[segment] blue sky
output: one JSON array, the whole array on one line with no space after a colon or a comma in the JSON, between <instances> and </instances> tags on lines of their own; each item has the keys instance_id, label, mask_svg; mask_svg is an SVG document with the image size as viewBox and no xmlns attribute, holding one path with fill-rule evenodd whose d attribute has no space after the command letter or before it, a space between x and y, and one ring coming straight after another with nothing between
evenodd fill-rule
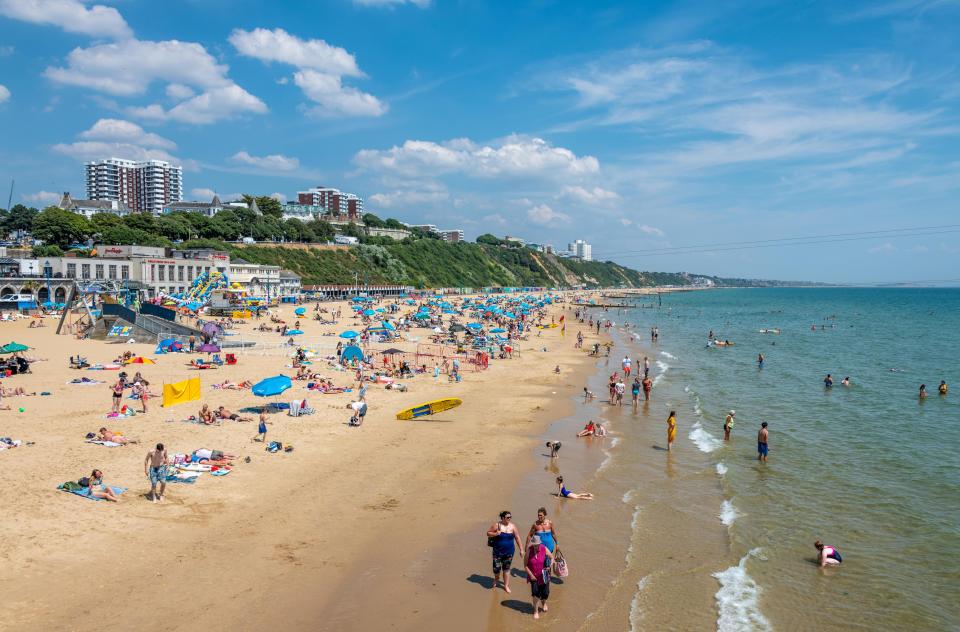
<instances>
[{"instance_id":1,"label":"blue sky","mask_svg":"<svg viewBox=\"0 0 960 632\"><path fill-rule=\"evenodd\" d=\"M16 179L15 201L44 207L62 190L83 193L82 161L100 156L169 158L183 165L186 199L246 192L294 197L297 190L321 184L357 193L377 214L479 233L509 234L559 246L580 237L592 243L595 256L641 269L701 272L732 276L857 282L960 278L960 233L943 228L824 243L770 247L764 240L960 224L960 3L955 0L656 2L485 2L466 0L333 0L315 2L0 0L0 192Z\"/></svg>"}]
</instances>

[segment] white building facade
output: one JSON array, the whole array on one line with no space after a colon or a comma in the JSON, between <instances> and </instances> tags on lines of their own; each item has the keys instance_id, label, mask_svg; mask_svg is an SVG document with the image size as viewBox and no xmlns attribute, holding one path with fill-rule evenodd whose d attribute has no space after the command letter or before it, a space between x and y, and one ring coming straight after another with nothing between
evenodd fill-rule
<instances>
[{"instance_id":1,"label":"white building facade","mask_svg":"<svg viewBox=\"0 0 960 632\"><path fill-rule=\"evenodd\" d=\"M109 200L121 202L134 212L162 213L164 205L182 200L182 168L160 160L134 161L115 158L86 162L85 168L87 196L89 200Z\"/></svg>"},{"instance_id":2,"label":"white building facade","mask_svg":"<svg viewBox=\"0 0 960 632\"><path fill-rule=\"evenodd\" d=\"M578 239L568 245L568 249L571 257L579 258L583 261L592 261L592 246L583 240Z\"/></svg>"}]
</instances>

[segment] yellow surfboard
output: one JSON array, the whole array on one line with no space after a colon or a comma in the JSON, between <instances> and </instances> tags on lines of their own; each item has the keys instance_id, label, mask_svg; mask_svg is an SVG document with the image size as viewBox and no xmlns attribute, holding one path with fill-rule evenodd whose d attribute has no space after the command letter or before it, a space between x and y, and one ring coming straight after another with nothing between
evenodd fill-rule
<instances>
[{"instance_id":1,"label":"yellow surfboard","mask_svg":"<svg viewBox=\"0 0 960 632\"><path fill-rule=\"evenodd\" d=\"M458 398L445 398L424 403L404 410L397 413L396 418L399 420L409 420L421 417L435 414L458 407L462 404L462 400Z\"/></svg>"}]
</instances>

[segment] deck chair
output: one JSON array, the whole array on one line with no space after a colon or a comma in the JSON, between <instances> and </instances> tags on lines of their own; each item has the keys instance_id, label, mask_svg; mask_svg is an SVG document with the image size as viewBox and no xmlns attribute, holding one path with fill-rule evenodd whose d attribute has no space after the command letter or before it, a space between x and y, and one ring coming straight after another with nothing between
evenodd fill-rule
<instances>
[{"instance_id":1,"label":"deck chair","mask_svg":"<svg viewBox=\"0 0 960 632\"><path fill-rule=\"evenodd\" d=\"M224 363L219 354L213 354L211 361L211 363L217 365L222 366Z\"/></svg>"},{"instance_id":2,"label":"deck chair","mask_svg":"<svg viewBox=\"0 0 960 632\"><path fill-rule=\"evenodd\" d=\"M227 353L226 355L225 353L225 363L228 365L233 365L237 364L237 359L235 354L231 353Z\"/></svg>"}]
</instances>

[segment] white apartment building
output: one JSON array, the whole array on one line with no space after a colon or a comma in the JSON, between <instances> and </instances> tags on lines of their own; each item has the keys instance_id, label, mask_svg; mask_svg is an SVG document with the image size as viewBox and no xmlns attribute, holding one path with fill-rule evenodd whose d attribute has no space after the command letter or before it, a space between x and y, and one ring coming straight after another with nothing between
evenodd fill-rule
<instances>
[{"instance_id":1,"label":"white apartment building","mask_svg":"<svg viewBox=\"0 0 960 632\"><path fill-rule=\"evenodd\" d=\"M337 217L359 220L363 214L363 200L354 194L343 192L336 188L319 186L305 191L299 191L297 195L298 205L321 207L325 210L325 214Z\"/></svg>"},{"instance_id":2,"label":"white apartment building","mask_svg":"<svg viewBox=\"0 0 960 632\"><path fill-rule=\"evenodd\" d=\"M583 240L578 239L568 245L568 249L571 257L575 257L580 259L583 261L592 261L592 246Z\"/></svg>"},{"instance_id":3,"label":"white apartment building","mask_svg":"<svg viewBox=\"0 0 960 632\"><path fill-rule=\"evenodd\" d=\"M124 203L131 211L158 214L162 212L164 205L182 200L182 168L160 160L134 161L115 158L86 162L85 167L87 196L89 200L110 200Z\"/></svg>"},{"instance_id":4,"label":"white apartment building","mask_svg":"<svg viewBox=\"0 0 960 632\"><path fill-rule=\"evenodd\" d=\"M461 229L441 229L436 231L442 240L452 243L458 243L464 241L464 231Z\"/></svg>"}]
</instances>

